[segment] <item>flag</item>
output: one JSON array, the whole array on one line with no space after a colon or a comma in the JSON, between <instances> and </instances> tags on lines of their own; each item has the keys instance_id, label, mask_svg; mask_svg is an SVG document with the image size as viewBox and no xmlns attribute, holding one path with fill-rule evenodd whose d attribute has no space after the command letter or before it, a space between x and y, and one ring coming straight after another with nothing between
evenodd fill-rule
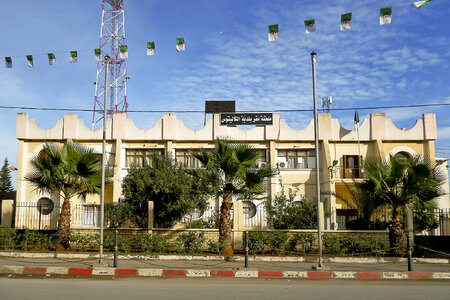
<instances>
[{"instance_id":1,"label":"flag","mask_svg":"<svg viewBox=\"0 0 450 300\"><path fill-rule=\"evenodd\" d=\"M147 54L148 56L152 56L155 55L155 43L153 42L148 42L147 45Z\"/></svg>"},{"instance_id":2,"label":"flag","mask_svg":"<svg viewBox=\"0 0 450 300\"><path fill-rule=\"evenodd\" d=\"M424 1L417 1L412 3L412 6L416 8L421 8L428 4L428 3L432 1L433 0L428 0Z\"/></svg>"},{"instance_id":3,"label":"flag","mask_svg":"<svg viewBox=\"0 0 450 300\"><path fill-rule=\"evenodd\" d=\"M5 57L5 67L8 68L12 68L12 58L10 57Z\"/></svg>"},{"instance_id":4,"label":"flag","mask_svg":"<svg viewBox=\"0 0 450 300\"><path fill-rule=\"evenodd\" d=\"M34 60L32 55L27 55L26 58L27 56L28 66L30 67L34 67L35 63L34 65Z\"/></svg>"},{"instance_id":5,"label":"flag","mask_svg":"<svg viewBox=\"0 0 450 300\"><path fill-rule=\"evenodd\" d=\"M392 7L386 7L380 9L380 25L383 25L391 23L392 17Z\"/></svg>"},{"instance_id":6,"label":"flag","mask_svg":"<svg viewBox=\"0 0 450 300\"><path fill-rule=\"evenodd\" d=\"M275 25L269 25L268 41L274 41L278 40L278 24L273 24Z\"/></svg>"},{"instance_id":7,"label":"flag","mask_svg":"<svg viewBox=\"0 0 450 300\"><path fill-rule=\"evenodd\" d=\"M78 51L70 51L70 63L76 63L78 61L77 52Z\"/></svg>"},{"instance_id":8,"label":"flag","mask_svg":"<svg viewBox=\"0 0 450 300\"><path fill-rule=\"evenodd\" d=\"M360 120L359 119L359 115L357 110L355 110L354 123L355 129L359 128L359 124Z\"/></svg>"},{"instance_id":9,"label":"flag","mask_svg":"<svg viewBox=\"0 0 450 300\"><path fill-rule=\"evenodd\" d=\"M120 48L120 55L121 59L127 59L128 57L128 49L126 45L121 45Z\"/></svg>"},{"instance_id":10,"label":"flag","mask_svg":"<svg viewBox=\"0 0 450 300\"><path fill-rule=\"evenodd\" d=\"M95 60L98 62L100 62L102 59L101 54L101 50L100 48L96 48L94 51L95 56Z\"/></svg>"},{"instance_id":11,"label":"flag","mask_svg":"<svg viewBox=\"0 0 450 300\"><path fill-rule=\"evenodd\" d=\"M49 65L55 65L56 63L56 59L54 54L52 53L48 53Z\"/></svg>"},{"instance_id":12,"label":"flag","mask_svg":"<svg viewBox=\"0 0 450 300\"><path fill-rule=\"evenodd\" d=\"M177 38L176 41L176 49L178 52L183 51L185 51L185 43L184 38Z\"/></svg>"},{"instance_id":13,"label":"flag","mask_svg":"<svg viewBox=\"0 0 450 300\"><path fill-rule=\"evenodd\" d=\"M306 29L306 33L309 34L316 31L316 27L315 20L313 19L307 19L309 20L304 20L304 22Z\"/></svg>"},{"instance_id":14,"label":"flag","mask_svg":"<svg viewBox=\"0 0 450 300\"><path fill-rule=\"evenodd\" d=\"M341 22L340 29L343 30L351 29L351 23L352 13L341 14Z\"/></svg>"}]
</instances>

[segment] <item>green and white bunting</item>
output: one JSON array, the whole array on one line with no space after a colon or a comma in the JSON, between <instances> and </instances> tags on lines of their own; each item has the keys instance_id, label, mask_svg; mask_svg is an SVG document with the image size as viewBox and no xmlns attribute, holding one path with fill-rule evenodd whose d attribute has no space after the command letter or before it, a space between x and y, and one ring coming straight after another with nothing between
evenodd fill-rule
<instances>
[{"instance_id":1,"label":"green and white bunting","mask_svg":"<svg viewBox=\"0 0 450 300\"><path fill-rule=\"evenodd\" d=\"M128 50L127 45L121 45L120 48L120 58L123 59L127 59L128 57Z\"/></svg>"},{"instance_id":2,"label":"green and white bunting","mask_svg":"<svg viewBox=\"0 0 450 300\"><path fill-rule=\"evenodd\" d=\"M33 67L35 66L33 57L34 56L30 55L25 56L27 57L28 65L29 67Z\"/></svg>"},{"instance_id":3,"label":"green and white bunting","mask_svg":"<svg viewBox=\"0 0 450 300\"><path fill-rule=\"evenodd\" d=\"M147 42L147 54L148 56L152 56L155 55L155 42Z\"/></svg>"},{"instance_id":4,"label":"green and white bunting","mask_svg":"<svg viewBox=\"0 0 450 300\"><path fill-rule=\"evenodd\" d=\"M392 20L392 7L386 7L380 9L380 25L390 24Z\"/></svg>"},{"instance_id":5,"label":"green and white bunting","mask_svg":"<svg viewBox=\"0 0 450 300\"><path fill-rule=\"evenodd\" d=\"M279 37L278 30L278 24L273 24L275 25L269 25L268 41L274 41L278 40L278 35Z\"/></svg>"},{"instance_id":6,"label":"green and white bunting","mask_svg":"<svg viewBox=\"0 0 450 300\"><path fill-rule=\"evenodd\" d=\"M316 31L316 27L315 20L313 19L306 19L308 20L304 20L305 27L306 29L306 33L309 34Z\"/></svg>"},{"instance_id":7,"label":"green and white bunting","mask_svg":"<svg viewBox=\"0 0 450 300\"><path fill-rule=\"evenodd\" d=\"M77 63L78 61L77 51L70 51L70 63Z\"/></svg>"},{"instance_id":8,"label":"green and white bunting","mask_svg":"<svg viewBox=\"0 0 450 300\"><path fill-rule=\"evenodd\" d=\"M54 53L48 53L49 65L55 65L56 63L56 59Z\"/></svg>"},{"instance_id":9,"label":"green and white bunting","mask_svg":"<svg viewBox=\"0 0 450 300\"><path fill-rule=\"evenodd\" d=\"M425 1L417 1L412 3L412 6L416 8L421 8L423 7L432 1L433 0L427 0Z\"/></svg>"},{"instance_id":10,"label":"green and white bunting","mask_svg":"<svg viewBox=\"0 0 450 300\"><path fill-rule=\"evenodd\" d=\"M351 25L352 13L341 14L341 21L340 30L347 30L351 29Z\"/></svg>"},{"instance_id":11,"label":"green and white bunting","mask_svg":"<svg viewBox=\"0 0 450 300\"><path fill-rule=\"evenodd\" d=\"M178 52L183 51L185 51L185 43L184 38L177 38L176 41L176 49Z\"/></svg>"},{"instance_id":12,"label":"green and white bunting","mask_svg":"<svg viewBox=\"0 0 450 300\"><path fill-rule=\"evenodd\" d=\"M5 67L8 68L12 68L12 58L10 57L5 57Z\"/></svg>"},{"instance_id":13,"label":"green and white bunting","mask_svg":"<svg viewBox=\"0 0 450 300\"><path fill-rule=\"evenodd\" d=\"M101 49L100 48L96 48L94 51L95 59L98 63L99 62L102 60L101 52Z\"/></svg>"}]
</instances>

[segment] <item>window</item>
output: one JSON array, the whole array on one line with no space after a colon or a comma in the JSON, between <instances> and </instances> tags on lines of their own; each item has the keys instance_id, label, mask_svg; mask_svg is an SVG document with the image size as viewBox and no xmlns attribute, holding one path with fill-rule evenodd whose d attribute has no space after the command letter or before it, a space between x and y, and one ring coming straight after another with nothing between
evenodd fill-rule
<instances>
[{"instance_id":1,"label":"window","mask_svg":"<svg viewBox=\"0 0 450 300\"><path fill-rule=\"evenodd\" d=\"M199 151L197 150L179 149L175 149L175 158L177 162L181 163L187 167L188 168L198 168L202 167L202 165L199 160L194 157L193 154L194 153Z\"/></svg>"},{"instance_id":2,"label":"window","mask_svg":"<svg viewBox=\"0 0 450 300\"><path fill-rule=\"evenodd\" d=\"M163 155L165 150L161 149L126 149L126 167L137 166L135 167L139 167L150 164L150 157L153 155Z\"/></svg>"},{"instance_id":3,"label":"window","mask_svg":"<svg viewBox=\"0 0 450 300\"><path fill-rule=\"evenodd\" d=\"M405 162L410 158L410 154L406 152L402 151L403 152L399 152L395 154L395 157L400 160L400 161Z\"/></svg>"},{"instance_id":4,"label":"window","mask_svg":"<svg viewBox=\"0 0 450 300\"><path fill-rule=\"evenodd\" d=\"M244 218L248 219L253 218L256 214L257 210L256 206L253 202L246 200L248 201L243 201L243 210Z\"/></svg>"},{"instance_id":5,"label":"window","mask_svg":"<svg viewBox=\"0 0 450 300\"><path fill-rule=\"evenodd\" d=\"M310 169L315 168L315 150L307 149L301 150L278 150L278 156L277 160L280 168L303 169Z\"/></svg>"},{"instance_id":6,"label":"window","mask_svg":"<svg viewBox=\"0 0 450 300\"><path fill-rule=\"evenodd\" d=\"M257 162L262 163L266 163L267 161L267 150L265 149L256 149L259 151L260 155L258 159L257 158Z\"/></svg>"},{"instance_id":7,"label":"window","mask_svg":"<svg viewBox=\"0 0 450 300\"><path fill-rule=\"evenodd\" d=\"M362 157L361 157L357 155L344 155L343 158L343 177L346 178L361 178L361 163Z\"/></svg>"}]
</instances>

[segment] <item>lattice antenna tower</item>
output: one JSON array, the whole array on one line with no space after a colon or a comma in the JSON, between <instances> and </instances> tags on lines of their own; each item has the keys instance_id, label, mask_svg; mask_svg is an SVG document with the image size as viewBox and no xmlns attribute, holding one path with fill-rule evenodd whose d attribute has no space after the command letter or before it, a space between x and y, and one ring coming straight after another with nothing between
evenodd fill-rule
<instances>
[{"instance_id":1,"label":"lattice antenna tower","mask_svg":"<svg viewBox=\"0 0 450 300\"><path fill-rule=\"evenodd\" d=\"M127 96L127 80L131 78L126 71L126 61L120 57L120 46L125 44L125 30L124 7L124 0L103 0L102 7L102 17L99 48L101 49L101 53L102 61L98 62L97 67L97 75L95 83L95 92L94 107L92 123L93 129L97 122L103 119L104 108L105 76L106 66L103 61L106 55L110 56L108 79L109 83L107 111L109 117L114 112L126 112L128 107Z\"/></svg>"}]
</instances>

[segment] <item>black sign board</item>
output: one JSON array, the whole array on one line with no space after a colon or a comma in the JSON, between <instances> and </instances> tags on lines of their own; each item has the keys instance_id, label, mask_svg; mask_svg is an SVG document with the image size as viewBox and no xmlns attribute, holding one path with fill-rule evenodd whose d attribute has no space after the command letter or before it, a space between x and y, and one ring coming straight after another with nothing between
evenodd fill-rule
<instances>
[{"instance_id":1,"label":"black sign board","mask_svg":"<svg viewBox=\"0 0 450 300\"><path fill-rule=\"evenodd\" d=\"M222 113L220 112L234 113L235 111L235 101L205 101L205 113Z\"/></svg>"},{"instance_id":2,"label":"black sign board","mask_svg":"<svg viewBox=\"0 0 450 300\"><path fill-rule=\"evenodd\" d=\"M273 125L273 113L222 113L220 115L221 125Z\"/></svg>"}]
</instances>

